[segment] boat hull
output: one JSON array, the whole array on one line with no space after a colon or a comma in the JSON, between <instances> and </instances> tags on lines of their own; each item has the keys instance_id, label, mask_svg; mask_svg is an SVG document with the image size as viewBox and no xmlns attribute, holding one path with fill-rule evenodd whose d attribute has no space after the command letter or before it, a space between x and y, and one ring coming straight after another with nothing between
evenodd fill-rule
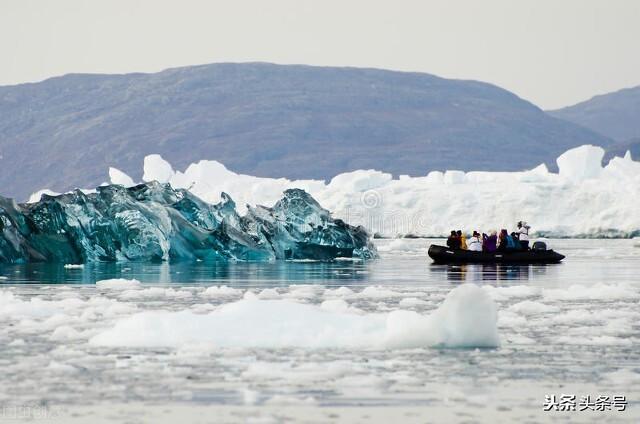
<instances>
[{"instance_id":1,"label":"boat hull","mask_svg":"<svg viewBox=\"0 0 640 424\"><path fill-rule=\"evenodd\" d=\"M489 252L480 252L465 250L454 250L443 246L431 245L428 251L428 255L438 264L488 263L527 264L543 264L558 263L566 257L552 250L538 251L531 250L523 251Z\"/></svg>"}]
</instances>

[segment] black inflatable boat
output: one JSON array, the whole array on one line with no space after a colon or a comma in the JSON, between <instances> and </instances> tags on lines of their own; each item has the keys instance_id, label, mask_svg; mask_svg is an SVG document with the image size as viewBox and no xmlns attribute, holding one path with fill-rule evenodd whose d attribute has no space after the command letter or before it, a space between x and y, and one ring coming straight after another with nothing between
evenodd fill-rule
<instances>
[{"instance_id":1,"label":"black inflatable boat","mask_svg":"<svg viewBox=\"0 0 640 424\"><path fill-rule=\"evenodd\" d=\"M552 250L536 250L516 251L494 252L481 252L465 250L454 250L447 247L435 245L431 245L428 251L428 255L433 259L434 263L441 264L483 263L533 264L543 264L558 263L566 257Z\"/></svg>"}]
</instances>

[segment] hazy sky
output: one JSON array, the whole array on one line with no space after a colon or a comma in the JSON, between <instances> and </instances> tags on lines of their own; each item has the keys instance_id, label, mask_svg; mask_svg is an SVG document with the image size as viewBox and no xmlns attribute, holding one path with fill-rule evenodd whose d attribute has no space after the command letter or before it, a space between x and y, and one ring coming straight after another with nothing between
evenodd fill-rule
<instances>
[{"instance_id":1,"label":"hazy sky","mask_svg":"<svg viewBox=\"0 0 640 424\"><path fill-rule=\"evenodd\" d=\"M317 0L210 1L116 0L0 0L0 85L34 81L71 72L113 73L157 71L169 67L227 61L261 61L323 65L342 65L428 72L445 77L483 80L506 88L544 108L553 108L572 104L598 94L640 84L640 1L544 0L527 1L507 0L434 1Z\"/></svg>"}]
</instances>

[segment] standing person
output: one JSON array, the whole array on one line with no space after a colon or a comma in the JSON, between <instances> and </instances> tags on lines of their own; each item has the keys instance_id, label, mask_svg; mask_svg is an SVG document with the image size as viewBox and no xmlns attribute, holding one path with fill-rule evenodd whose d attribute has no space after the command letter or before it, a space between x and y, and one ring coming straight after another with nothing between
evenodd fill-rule
<instances>
[{"instance_id":1,"label":"standing person","mask_svg":"<svg viewBox=\"0 0 640 424\"><path fill-rule=\"evenodd\" d=\"M471 251L476 251L481 252L482 250L482 241L480 237L480 235L477 231L473 231L473 234L469 241L468 246L468 250Z\"/></svg>"},{"instance_id":2,"label":"standing person","mask_svg":"<svg viewBox=\"0 0 640 424\"><path fill-rule=\"evenodd\" d=\"M502 252L507 250L508 246L508 234L506 229L502 229L498 237L498 243L497 250Z\"/></svg>"},{"instance_id":3,"label":"standing person","mask_svg":"<svg viewBox=\"0 0 640 424\"><path fill-rule=\"evenodd\" d=\"M484 239L483 242L483 251L490 252L495 252L497 247L497 232L493 229L488 237L486 234L483 234Z\"/></svg>"},{"instance_id":4,"label":"standing person","mask_svg":"<svg viewBox=\"0 0 640 424\"><path fill-rule=\"evenodd\" d=\"M460 241L460 249L465 250L467 250L468 249L466 240L466 236L461 230L457 230L457 235Z\"/></svg>"},{"instance_id":5,"label":"standing person","mask_svg":"<svg viewBox=\"0 0 640 424\"><path fill-rule=\"evenodd\" d=\"M448 238L446 243L449 248L455 250L460 249L460 240L455 230L452 230L450 235Z\"/></svg>"},{"instance_id":6,"label":"standing person","mask_svg":"<svg viewBox=\"0 0 640 424\"><path fill-rule=\"evenodd\" d=\"M529 232L530 226L528 226L526 222L520 220L517 224L517 232L519 236L519 240L522 250L528 250L529 246Z\"/></svg>"},{"instance_id":7,"label":"standing person","mask_svg":"<svg viewBox=\"0 0 640 424\"><path fill-rule=\"evenodd\" d=\"M515 236L515 232L513 232L509 235L507 235L507 250L516 250L519 248L519 244L517 239Z\"/></svg>"}]
</instances>

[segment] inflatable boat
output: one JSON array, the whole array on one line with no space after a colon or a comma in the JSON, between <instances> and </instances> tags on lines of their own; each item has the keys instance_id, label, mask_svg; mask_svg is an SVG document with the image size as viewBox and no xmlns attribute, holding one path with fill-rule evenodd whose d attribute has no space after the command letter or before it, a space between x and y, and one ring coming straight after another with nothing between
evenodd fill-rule
<instances>
[{"instance_id":1,"label":"inflatable boat","mask_svg":"<svg viewBox=\"0 0 640 424\"><path fill-rule=\"evenodd\" d=\"M558 263L563 260L565 256L552 250L540 250L534 249L530 250L495 252L481 252L465 250L454 250L447 247L436 245L431 245L428 250L428 254L436 264L452 264L475 263L496 263L519 264L545 264Z\"/></svg>"}]
</instances>

